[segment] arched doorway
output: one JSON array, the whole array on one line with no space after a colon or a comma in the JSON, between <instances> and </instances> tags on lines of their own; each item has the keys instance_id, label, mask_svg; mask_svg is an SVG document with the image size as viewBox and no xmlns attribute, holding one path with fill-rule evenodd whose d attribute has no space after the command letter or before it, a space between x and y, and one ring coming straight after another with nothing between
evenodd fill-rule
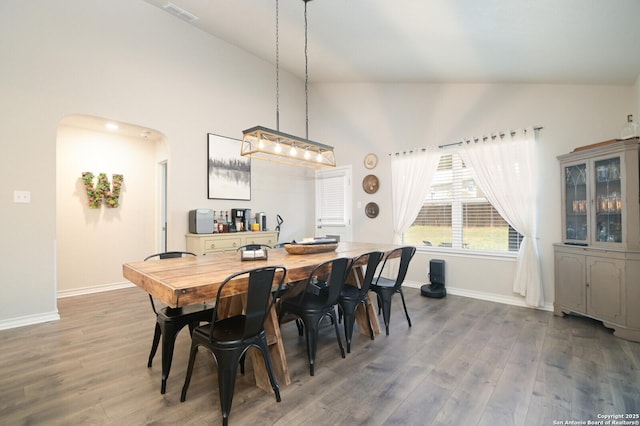
<instances>
[{"instance_id":1,"label":"arched doorway","mask_svg":"<svg viewBox=\"0 0 640 426\"><path fill-rule=\"evenodd\" d=\"M164 227L166 207L166 180L167 151L165 137L158 131L133 124L84 115L72 115L61 120L58 127L56 150L56 212L57 266L56 277L58 297L62 297L112 289L131 285L123 279L121 271L122 263L143 257L158 250L166 239L161 232ZM96 208L90 208L86 189L82 179L82 172L90 172L94 175L105 173L111 185L113 174L122 174L123 181L118 208L110 208L103 204Z\"/></svg>"}]
</instances>

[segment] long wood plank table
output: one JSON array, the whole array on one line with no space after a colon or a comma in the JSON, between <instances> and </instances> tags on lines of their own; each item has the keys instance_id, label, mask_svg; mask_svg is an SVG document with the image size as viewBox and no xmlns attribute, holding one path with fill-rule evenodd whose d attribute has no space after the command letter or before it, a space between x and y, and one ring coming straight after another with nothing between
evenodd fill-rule
<instances>
[{"instance_id":1,"label":"long wood plank table","mask_svg":"<svg viewBox=\"0 0 640 426\"><path fill-rule=\"evenodd\" d=\"M352 258L370 251L380 251L387 252L400 246L384 244L340 242L335 251L321 253L298 255L290 254L283 248L268 250L268 260L241 261L240 253L234 252L217 253L212 255L132 262L123 264L123 276L128 280L171 307L180 307L215 300L219 286L230 275L239 271L270 265L284 266L287 270L285 282L294 282L307 279L314 267L323 262L341 257ZM268 338L269 348L274 368L279 384L286 385L291 384L276 312L273 308L264 324ZM262 362L253 362L257 385L268 392L272 391ZM225 294L233 300L234 296L242 297L243 289L230 282L225 289L230 291ZM357 318L359 329L366 334L366 316L363 311ZM370 315L375 333L380 332L375 310L370 306Z\"/></svg>"}]
</instances>

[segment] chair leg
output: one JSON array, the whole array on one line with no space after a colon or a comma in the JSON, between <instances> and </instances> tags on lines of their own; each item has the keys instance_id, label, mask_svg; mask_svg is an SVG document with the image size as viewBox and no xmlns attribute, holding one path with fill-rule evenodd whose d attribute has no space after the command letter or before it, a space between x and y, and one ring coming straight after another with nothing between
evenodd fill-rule
<instances>
[{"instance_id":1,"label":"chair leg","mask_svg":"<svg viewBox=\"0 0 640 426\"><path fill-rule=\"evenodd\" d=\"M189 361L184 383L181 394L180 401L183 402L185 401L187 392L190 382L192 374L198 347L197 343L192 342L190 353Z\"/></svg>"},{"instance_id":2,"label":"chair leg","mask_svg":"<svg viewBox=\"0 0 640 426\"><path fill-rule=\"evenodd\" d=\"M340 309L339 312L342 312L344 316L344 326L345 338L347 345L347 353L350 353L351 343L353 333L353 329L355 318L354 312L350 309ZM351 308L351 306L348 307Z\"/></svg>"},{"instance_id":3,"label":"chair leg","mask_svg":"<svg viewBox=\"0 0 640 426\"><path fill-rule=\"evenodd\" d=\"M310 375L314 376L315 370L314 372L315 357L317 349L317 343L318 329L319 323L322 317L315 316L311 317L305 317L303 321L304 323L306 341L309 364Z\"/></svg>"},{"instance_id":4,"label":"chair leg","mask_svg":"<svg viewBox=\"0 0 640 426\"><path fill-rule=\"evenodd\" d=\"M200 322L198 321L194 322L189 323L188 328L189 326L189 332L191 336L193 335L193 331L200 325Z\"/></svg>"},{"instance_id":5,"label":"chair leg","mask_svg":"<svg viewBox=\"0 0 640 426\"><path fill-rule=\"evenodd\" d=\"M399 288L398 291L400 293L404 309L405 314L408 322L409 327L413 326L412 325L408 312L402 288Z\"/></svg>"},{"instance_id":6,"label":"chair leg","mask_svg":"<svg viewBox=\"0 0 640 426\"><path fill-rule=\"evenodd\" d=\"M176 327L170 323L165 323L162 332L162 371L161 394L166 394L166 385L171 367L176 337L182 327Z\"/></svg>"},{"instance_id":7,"label":"chair leg","mask_svg":"<svg viewBox=\"0 0 640 426\"><path fill-rule=\"evenodd\" d=\"M221 408L223 419L223 425L227 425L233 399L234 393L237 369L239 362L240 353L233 351L216 351L215 354L217 360L218 370L218 378L220 401Z\"/></svg>"},{"instance_id":8,"label":"chair leg","mask_svg":"<svg viewBox=\"0 0 640 426\"><path fill-rule=\"evenodd\" d=\"M275 376L266 338L265 334L264 339L260 339L259 345L259 349L261 350L271 385L275 395L277 402L281 402L281 398L280 393L279 386L275 377ZM243 360L245 355L247 353L243 354Z\"/></svg>"},{"instance_id":9,"label":"chair leg","mask_svg":"<svg viewBox=\"0 0 640 426\"><path fill-rule=\"evenodd\" d=\"M383 294L379 294L380 299L382 307L383 318L385 325L386 331L386 335L389 335L390 309L391 311L391 295Z\"/></svg>"},{"instance_id":10,"label":"chair leg","mask_svg":"<svg viewBox=\"0 0 640 426\"><path fill-rule=\"evenodd\" d=\"M346 358L345 351L344 347L342 343L339 331L339 327L335 317L335 311L330 311L328 314L332 320L335 329L336 335L341 353L342 358Z\"/></svg>"},{"instance_id":11,"label":"chair leg","mask_svg":"<svg viewBox=\"0 0 640 426\"><path fill-rule=\"evenodd\" d=\"M303 321L299 318L295 318L295 322L298 332L299 336L303 336L304 334L304 328ZM278 323L281 324L283 319L287 313L288 312L281 307L280 308L278 312Z\"/></svg>"},{"instance_id":12,"label":"chair leg","mask_svg":"<svg viewBox=\"0 0 640 426\"><path fill-rule=\"evenodd\" d=\"M148 368L151 368L153 359L155 356L160 341L161 333L161 329L158 323L156 321L154 335L151 349L148 361Z\"/></svg>"}]
</instances>

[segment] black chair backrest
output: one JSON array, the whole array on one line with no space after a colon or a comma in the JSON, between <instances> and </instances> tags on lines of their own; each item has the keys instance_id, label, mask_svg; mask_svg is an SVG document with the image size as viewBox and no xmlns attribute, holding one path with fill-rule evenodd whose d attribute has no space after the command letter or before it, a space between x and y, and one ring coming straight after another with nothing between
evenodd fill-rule
<instances>
[{"instance_id":1,"label":"black chair backrest","mask_svg":"<svg viewBox=\"0 0 640 426\"><path fill-rule=\"evenodd\" d=\"M181 251L169 251L167 252L163 252L154 254L146 257L144 260L145 261L149 260L155 257L157 257L160 259L177 258L185 256L195 256L197 255L191 252Z\"/></svg>"},{"instance_id":2,"label":"black chair backrest","mask_svg":"<svg viewBox=\"0 0 640 426\"><path fill-rule=\"evenodd\" d=\"M197 255L191 252L181 251L169 251L167 252L163 252L154 254L146 257L144 260L145 261L152 259L156 257L160 259L178 258L186 256L195 256ZM157 314L157 312L153 296L149 293L149 298L152 308L153 312Z\"/></svg>"},{"instance_id":3,"label":"black chair backrest","mask_svg":"<svg viewBox=\"0 0 640 426\"><path fill-rule=\"evenodd\" d=\"M409 264L416 251L416 247L412 246L407 246L403 247L397 248L388 253L384 260L380 273L379 278L384 271L387 261L398 257L398 253L400 253L400 262L397 276L395 280L394 288L397 289L401 286L405 279Z\"/></svg>"},{"instance_id":4,"label":"black chair backrest","mask_svg":"<svg viewBox=\"0 0 640 426\"><path fill-rule=\"evenodd\" d=\"M327 281L329 294L327 300L327 305L331 305L336 304L339 298L342 287L346 278L346 273L351 260L347 258L339 258L332 261L331 273L329 278Z\"/></svg>"},{"instance_id":5,"label":"black chair backrest","mask_svg":"<svg viewBox=\"0 0 640 426\"><path fill-rule=\"evenodd\" d=\"M347 272L345 277L348 278L350 273L353 268L362 266L366 260L366 270L359 291L360 295L363 295L367 293L375 275L378 266L385 253L378 251L365 253L353 259Z\"/></svg>"},{"instance_id":6,"label":"black chair backrest","mask_svg":"<svg viewBox=\"0 0 640 426\"><path fill-rule=\"evenodd\" d=\"M274 284L279 287L283 284L286 274L286 268L279 266L267 266L239 272L231 275L225 279L219 288L216 299L216 302L213 314L213 325L210 329L210 334L209 338L212 339L215 322L217 318L217 307L221 306L220 300L223 296L224 289L232 280L244 279L247 285L246 304L244 313L245 321L243 337L250 337L259 334L263 329L265 319L274 301L272 294L272 288ZM279 270L282 274L279 278L275 277ZM273 281L277 279L277 283Z\"/></svg>"},{"instance_id":7,"label":"black chair backrest","mask_svg":"<svg viewBox=\"0 0 640 426\"><path fill-rule=\"evenodd\" d=\"M309 294L314 294L312 287L316 285L313 281L316 276L318 279L318 284L326 283L326 289L321 290L327 292L326 306L328 306L336 304L340 295L346 277L346 273L351 260L348 258L337 258L320 264L315 267L307 279L305 291L300 293L300 303Z\"/></svg>"}]
</instances>

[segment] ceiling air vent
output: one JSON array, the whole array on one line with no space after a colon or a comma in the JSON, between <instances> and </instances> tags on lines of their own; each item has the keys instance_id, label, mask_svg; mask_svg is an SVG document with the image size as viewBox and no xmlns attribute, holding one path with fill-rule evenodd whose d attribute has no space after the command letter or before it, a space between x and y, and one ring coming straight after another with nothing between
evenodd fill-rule
<instances>
[{"instance_id":1,"label":"ceiling air vent","mask_svg":"<svg viewBox=\"0 0 640 426\"><path fill-rule=\"evenodd\" d=\"M175 16L185 21L190 23L200 18L183 9L171 3L166 3L163 7L166 11Z\"/></svg>"}]
</instances>

